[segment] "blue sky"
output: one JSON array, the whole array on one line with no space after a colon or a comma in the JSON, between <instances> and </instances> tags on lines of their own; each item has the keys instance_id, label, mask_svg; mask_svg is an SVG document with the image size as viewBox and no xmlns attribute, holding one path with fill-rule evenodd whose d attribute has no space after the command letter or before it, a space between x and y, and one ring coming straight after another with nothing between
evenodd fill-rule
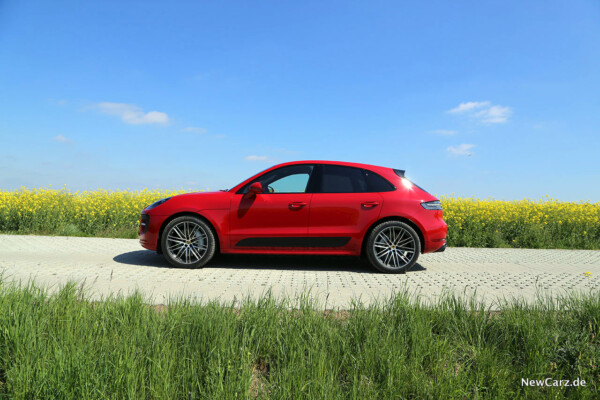
<instances>
[{"instance_id":1,"label":"blue sky","mask_svg":"<svg viewBox=\"0 0 600 400\"><path fill-rule=\"evenodd\" d=\"M406 169L408 177L435 194L516 199L550 196L568 201L600 201L600 5L599 1L427 1L177 2L98 1L94 2L0 1L0 190L22 187L66 187L73 190L162 188L167 189L219 189L233 186L245 178L276 163L304 159L323 159L352 161Z\"/></svg>"}]
</instances>

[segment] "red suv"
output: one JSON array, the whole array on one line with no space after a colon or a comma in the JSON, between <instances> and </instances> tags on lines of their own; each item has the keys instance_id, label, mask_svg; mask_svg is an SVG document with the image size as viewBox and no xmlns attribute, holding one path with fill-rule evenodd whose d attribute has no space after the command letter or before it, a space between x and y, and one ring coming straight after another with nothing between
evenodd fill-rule
<instances>
[{"instance_id":1,"label":"red suv","mask_svg":"<svg viewBox=\"0 0 600 400\"><path fill-rule=\"evenodd\" d=\"M366 256L372 265L382 272L393 273L405 272L415 264L420 253L440 252L446 248L447 226L443 219L440 201L404 177L404 170L355 163L324 161L299 161L276 165L248 179L231 189L217 192L189 193L160 200L142 210L139 232L142 247L162 253L174 267L200 268L210 261L216 252L244 254L293 254Z\"/></svg>"}]
</instances>

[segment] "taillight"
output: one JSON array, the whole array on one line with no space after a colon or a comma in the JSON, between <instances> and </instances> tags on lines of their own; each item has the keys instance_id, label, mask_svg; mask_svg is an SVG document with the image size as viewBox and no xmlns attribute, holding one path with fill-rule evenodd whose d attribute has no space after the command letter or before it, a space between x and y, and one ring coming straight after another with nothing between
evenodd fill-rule
<instances>
[{"instance_id":1,"label":"taillight","mask_svg":"<svg viewBox=\"0 0 600 400\"><path fill-rule=\"evenodd\" d=\"M441 202L438 200L435 201L423 202L422 201L421 206L424 208L428 210L442 210Z\"/></svg>"}]
</instances>

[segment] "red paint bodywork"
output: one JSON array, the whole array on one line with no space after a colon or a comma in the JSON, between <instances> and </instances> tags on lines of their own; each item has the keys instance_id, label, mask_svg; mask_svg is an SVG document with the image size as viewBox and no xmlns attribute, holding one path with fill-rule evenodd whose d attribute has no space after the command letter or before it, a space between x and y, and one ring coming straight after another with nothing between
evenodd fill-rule
<instances>
[{"instance_id":1,"label":"red paint bodywork","mask_svg":"<svg viewBox=\"0 0 600 400\"><path fill-rule=\"evenodd\" d=\"M149 210L145 209L141 213L150 216L145 230L140 225L139 236L141 245L147 249L160 251L160 233L170 219L183 214L193 214L204 218L214 228L221 253L298 254L360 255L368 230L382 220L398 219L412 224L420 235L422 243L421 253L435 252L446 244L447 227L441 210L427 210L420 206L422 202L435 201L435 197L413 185L407 188L393 169L370 165L344 162L322 161L298 161L276 165L249 178L228 191L191 193L174 196L163 204ZM262 175L280 167L299 164L330 164L362 168L379 174L396 187L395 191L372 193L276 193L247 196L235 193L249 182ZM345 245L336 247L235 247L240 240L252 238L292 237L341 237L351 237ZM299 203L295 208L290 207L290 203Z\"/></svg>"}]
</instances>

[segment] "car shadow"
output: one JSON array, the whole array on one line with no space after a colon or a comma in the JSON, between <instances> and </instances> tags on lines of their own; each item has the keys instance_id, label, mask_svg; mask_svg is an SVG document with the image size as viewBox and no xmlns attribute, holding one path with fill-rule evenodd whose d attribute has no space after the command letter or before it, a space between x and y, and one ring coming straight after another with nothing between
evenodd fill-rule
<instances>
[{"instance_id":1,"label":"car shadow","mask_svg":"<svg viewBox=\"0 0 600 400\"><path fill-rule=\"evenodd\" d=\"M356 257L344 256L309 256L287 255L241 255L219 254L204 268L260 269L277 270L322 271L339 271L361 273L379 273L374 268L370 266L367 260ZM162 268L173 268L163 256L149 250L137 250L118 255L113 258L115 262L132 265ZM419 272L427 269L417 262L407 273Z\"/></svg>"}]
</instances>

